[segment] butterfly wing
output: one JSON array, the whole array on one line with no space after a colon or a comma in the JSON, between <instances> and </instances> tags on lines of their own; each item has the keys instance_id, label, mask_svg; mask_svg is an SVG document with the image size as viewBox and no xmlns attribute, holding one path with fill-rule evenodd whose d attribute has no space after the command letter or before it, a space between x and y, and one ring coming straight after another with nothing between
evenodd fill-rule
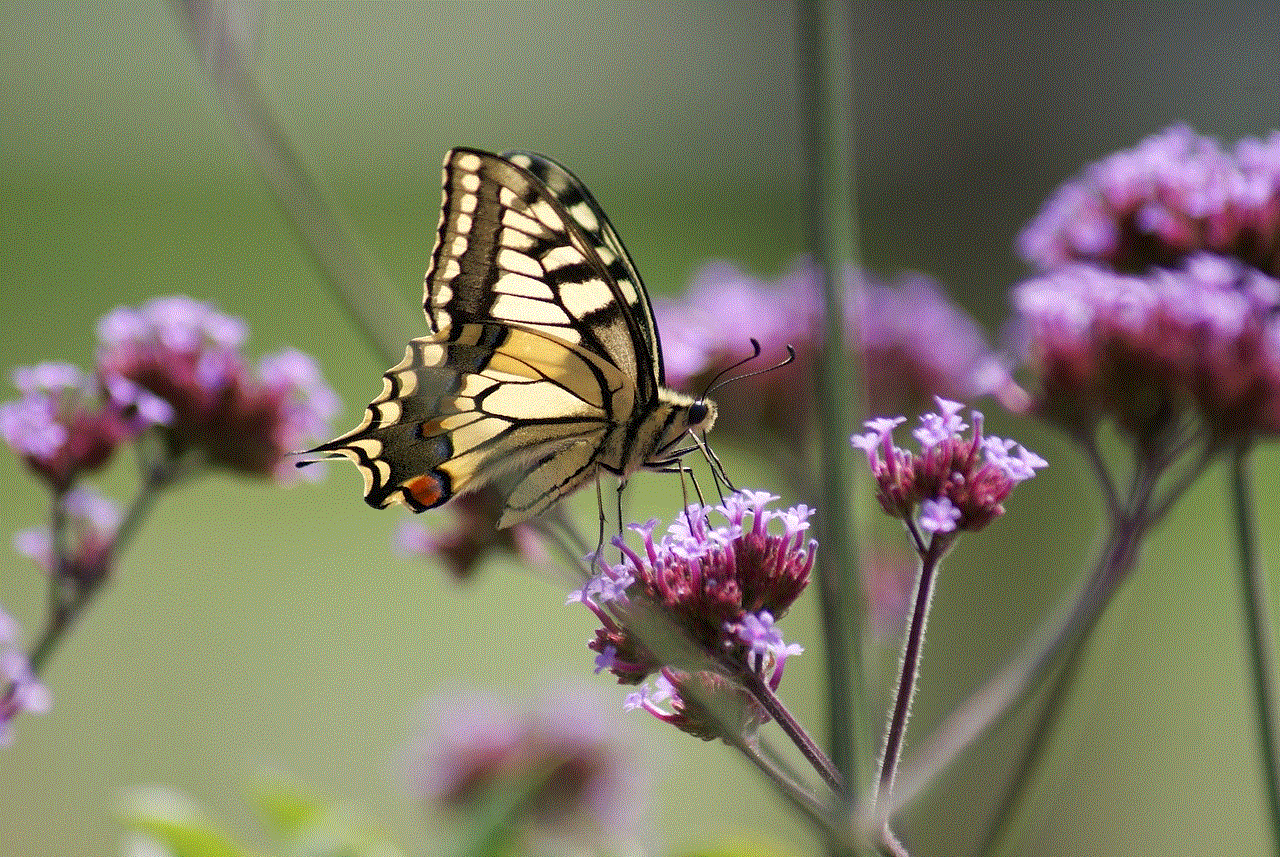
<instances>
[{"instance_id":1,"label":"butterfly wing","mask_svg":"<svg viewBox=\"0 0 1280 857\"><path fill-rule=\"evenodd\" d=\"M508 158L468 149L453 149L444 161L444 204L435 253L425 279L424 308L433 331L469 321L493 321L536 328L570 342L610 362L635 383L638 403L653 403L663 382L661 355L650 303L637 271L611 224L581 182L564 168L542 156L516 152Z\"/></svg>"},{"instance_id":2,"label":"butterfly wing","mask_svg":"<svg viewBox=\"0 0 1280 857\"><path fill-rule=\"evenodd\" d=\"M580 182L555 162L527 155L512 161L475 150L455 149L446 156L443 171L444 200L435 250L424 283L424 308L433 335L410 342L404 361L385 374L383 392L368 407L360 427L314 450L347 456L364 475L366 501L378 508L401 502L417 511L438 506L457 494L494 482L505 497L504 527L540 513L603 468L619 474L638 467L637 440L651 446L673 421L661 387L661 361L651 309L642 283L614 230ZM663 420L638 431L655 408L663 410Z\"/></svg>"},{"instance_id":3,"label":"butterfly wing","mask_svg":"<svg viewBox=\"0 0 1280 857\"><path fill-rule=\"evenodd\" d=\"M566 168L546 156L525 152L508 152L504 157L529 171L544 184L592 243L616 290L635 343L643 343L638 381L642 387L648 377L653 377L657 387L665 385L663 358L657 326L649 296L637 269L617 232L594 197L578 178Z\"/></svg>"},{"instance_id":4,"label":"butterfly wing","mask_svg":"<svg viewBox=\"0 0 1280 857\"><path fill-rule=\"evenodd\" d=\"M612 410L620 404L610 390L627 390L627 383L615 367L574 345L541 332L492 322L460 324L410 343L404 361L385 374L383 392L367 407L363 423L351 432L316 449L344 455L354 461L364 476L366 502L379 508L402 502L417 512L440 505L456 495L494 482L506 499L503 527L540 513L593 475L606 438L617 424Z\"/></svg>"}]
</instances>

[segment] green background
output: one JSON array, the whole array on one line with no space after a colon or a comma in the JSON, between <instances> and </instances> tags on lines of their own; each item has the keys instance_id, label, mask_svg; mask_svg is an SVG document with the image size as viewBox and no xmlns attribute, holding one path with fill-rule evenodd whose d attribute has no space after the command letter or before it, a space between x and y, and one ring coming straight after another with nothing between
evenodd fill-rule
<instances>
[{"instance_id":1,"label":"green background","mask_svg":"<svg viewBox=\"0 0 1280 857\"><path fill-rule=\"evenodd\" d=\"M466 587L388 549L399 513L375 513L360 502L356 474L334 467L325 483L286 490L216 476L165 497L105 592L47 670L54 710L18 721L16 746L0 752L0 855L113 854L120 831L112 819L122 788L160 782L187 791L249 840L256 836L239 794L261 769L278 770L364 812L417 853L431 853L436 834L399 787L392 762L422 696L455 685L503 688L519 699L567 676L591 680L587 611L563 607L564 585L495 562ZM794 11L784 3L269 5L260 24L258 68L264 93L304 158L412 308L417 302L437 215L439 157L451 145L542 150L574 168L606 207L654 291L679 292L703 263L723 257L765 277L785 271L800 250ZM331 297L250 165L168 5L0 6L0 367L92 358L95 320L114 306L183 292L249 321L252 357L290 344L317 356L344 403L339 429L355 423L384 369ZM883 273L911 267L936 275L994 331L1021 270L1012 239L1056 185L1089 161L1179 120L1229 141L1275 129L1280 11L1265 4L871 4L856 7L854 45L861 239L867 264ZM1159 531L1100 629L1050 761L1011 837L1012 854L1261 854L1267 851L1221 472L1213 471ZM941 577L911 733L921 736L1014 648L1091 557L1098 517L1079 459L1058 437L996 418L1053 464L1013 498L1007 518L961 546ZM799 854L817 849L806 829L733 753L618 712L654 764L653 851L747 842ZM921 855L959 853L981 825L1019 733L1015 727L986 740L904 817L903 832ZM817 627L809 595L786 622L786 636L809 647L788 669L782 695L804 722L821 724ZM47 497L9 455L0 456L0 530L20 530L42 521ZM0 602L34 635L45 583L18 555L0 560ZM1273 490L1280 467L1273 443L1257 459L1264 560L1280 564ZM674 483L654 475L635 479L631 516L670 509ZM740 483L769 486L769 451L728 449ZM101 483L119 498L133 484L126 455ZM592 498L573 503L590 522Z\"/></svg>"}]
</instances>

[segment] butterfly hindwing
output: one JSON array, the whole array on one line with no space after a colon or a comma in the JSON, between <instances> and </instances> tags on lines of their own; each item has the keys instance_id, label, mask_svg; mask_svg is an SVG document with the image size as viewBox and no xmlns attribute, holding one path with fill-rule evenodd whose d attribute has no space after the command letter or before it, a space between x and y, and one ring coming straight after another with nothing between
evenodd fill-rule
<instances>
[{"instance_id":1,"label":"butterfly hindwing","mask_svg":"<svg viewBox=\"0 0 1280 857\"><path fill-rule=\"evenodd\" d=\"M541 333L493 323L471 323L411 342L401 363L385 374L383 393L368 406L361 426L323 448L352 458L364 474L366 500L379 508L401 502L418 511L442 504L455 495L495 481L514 494L523 482L545 483L546 504L538 505L535 498L521 501L535 514L591 476L615 419L614 407L631 405L604 394L608 389L627 386L614 367L582 350ZM545 460L559 460L564 449L581 446L579 466L560 466L560 478L549 478Z\"/></svg>"}]
</instances>

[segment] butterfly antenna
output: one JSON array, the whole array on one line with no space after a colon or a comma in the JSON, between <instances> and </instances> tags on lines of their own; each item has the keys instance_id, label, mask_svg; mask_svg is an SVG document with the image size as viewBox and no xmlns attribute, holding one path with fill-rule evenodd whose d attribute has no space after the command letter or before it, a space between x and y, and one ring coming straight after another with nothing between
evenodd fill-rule
<instances>
[{"instance_id":1,"label":"butterfly antenna","mask_svg":"<svg viewBox=\"0 0 1280 857\"><path fill-rule=\"evenodd\" d=\"M726 375L734 371L749 362L759 357L762 349L759 343L756 339L752 338L750 340L753 348L753 353L749 356L743 358L731 365L721 370L708 382L707 387L699 398L704 401L713 391L723 385L718 382Z\"/></svg>"},{"instance_id":2,"label":"butterfly antenna","mask_svg":"<svg viewBox=\"0 0 1280 857\"><path fill-rule=\"evenodd\" d=\"M784 367L795 361L796 355L794 347L789 344L785 346L788 357L774 365L745 374L719 380L727 373L758 357L761 351L760 345L755 339L751 339L754 353L751 357L741 360L717 374L703 397L708 396L730 383L740 381L765 374Z\"/></svg>"}]
</instances>

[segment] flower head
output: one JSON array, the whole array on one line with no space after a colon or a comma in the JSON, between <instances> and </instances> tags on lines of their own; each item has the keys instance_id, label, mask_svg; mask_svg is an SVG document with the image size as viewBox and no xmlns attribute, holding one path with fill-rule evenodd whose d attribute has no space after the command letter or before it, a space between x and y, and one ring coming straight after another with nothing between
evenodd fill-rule
<instances>
[{"instance_id":1,"label":"flower head","mask_svg":"<svg viewBox=\"0 0 1280 857\"><path fill-rule=\"evenodd\" d=\"M78 486L65 494L61 501L65 512L68 535L68 554L58 572L66 579L83 586L92 586L110 573L121 514L118 505L86 486ZM36 527L16 533L13 541L15 550L28 558L47 573L54 573L54 552L51 533L47 527Z\"/></svg>"},{"instance_id":2,"label":"flower head","mask_svg":"<svg viewBox=\"0 0 1280 857\"><path fill-rule=\"evenodd\" d=\"M624 710L642 710L659 720L705 741L722 738L726 728L736 729L745 734L752 733L769 720L769 716L757 701L736 682L718 673L710 671L685 671L664 667L652 683L646 682L625 698Z\"/></svg>"},{"instance_id":3,"label":"flower head","mask_svg":"<svg viewBox=\"0 0 1280 857\"><path fill-rule=\"evenodd\" d=\"M886 513L936 535L980 530L1005 511L1002 504L1017 482L1030 478L1046 461L1011 441L982 435L983 415L973 410L973 433L967 438L961 434L969 426L958 417L959 404L938 398L938 412L921 416L921 427L914 433L922 448L918 455L893 445L892 430L903 420L880 418L866 422L870 432L852 437L853 445L864 451L877 482L877 498Z\"/></svg>"},{"instance_id":4,"label":"flower head","mask_svg":"<svg viewBox=\"0 0 1280 857\"><path fill-rule=\"evenodd\" d=\"M170 454L176 458L195 451L213 465L245 473L288 480L298 472L285 461L287 454L329 434L329 422L339 406L311 358L291 349L263 359L254 375L238 351L248 334L244 322L184 296L155 299L138 308L118 307L99 321L99 374L104 378L122 378L167 402L174 414L164 433Z\"/></svg>"},{"instance_id":5,"label":"flower head","mask_svg":"<svg viewBox=\"0 0 1280 857\"><path fill-rule=\"evenodd\" d=\"M108 378L101 387L94 378L73 365L55 362L15 369L12 380L23 397L0 405L0 435L19 456L57 492L67 491L78 478L105 466L121 444L131 440L146 428L168 422L174 416L167 403L119 377Z\"/></svg>"},{"instance_id":6,"label":"flower head","mask_svg":"<svg viewBox=\"0 0 1280 857\"><path fill-rule=\"evenodd\" d=\"M523 709L508 705L492 694L460 691L442 694L424 703L421 728L402 753L411 793L444 812L470 814L492 810L494 800L506 802L512 793L524 795L509 821L523 832L542 840L624 840L635 833L642 812L640 764L599 701L584 688L566 687L552 690L541 700ZM546 853L565 853L554 847Z\"/></svg>"},{"instance_id":7,"label":"flower head","mask_svg":"<svg viewBox=\"0 0 1280 857\"><path fill-rule=\"evenodd\" d=\"M695 278L685 299L655 304L664 336L667 379L678 386L704 383L718 371L751 355L751 337L760 342L763 355L781 355L788 345L795 347L796 360L787 366L725 387L716 395L725 402L720 426L745 432L763 426L786 437L803 433L811 416L796 404L795 389L809 389L822 343L823 307L817 269L805 262L775 282L764 282L724 263L708 266ZM946 299L938 285L923 275L909 273L893 284L881 284L852 266L844 271L845 336L850 349L859 348L865 360L869 402L875 410L916 410L933 395L969 398L993 391L1007 380L1007 371L988 346L979 325Z\"/></svg>"},{"instance_id":8,"label":"flower head","mask_svg":"<svg viewBox=\"0 0 1280 857\"><path fill-rule=\"evenodd\" d=\"M1119 274L1087 264L1071 265L1020 284L1014 291L1019 349L1040 377L1041 390L1032 407L1040 414L1075 431L1088 431L1105 416L1145 446L1154 443L1191 410L1218 439L1280 432L1280 281L1229 257L1191 255L1177 270L1155 269L1143 277Z\"/></svg>"},{"instance_id":9,"label":"flower head","mask_svg":"<svg viewBox=\"0 0 1280 857\"><path fill-rule=\"evenodd\" d=\"M613 541L623 552L623 562L605 568L569 599L587 605L602 623L588 647L599 654L598 666L613 673L621 683L638 683L661 669L675 688L688 681L705 684L710 680L688 677L708 670L725 672L731 680L735 672L750 669L777 683L786 657L799 651L785 644L774 623L782 617L807 584L817 545L806 537L811 510L802 505L783 511L766 508L777 498L764 492L738 491L716 507L691 506L655 541L656 520L632 528L644 540L641 550L633 550L619 538ZM713 512L727 520L725 525L713 528L708 517ZM671 627L684 638L680 643L671 643Z\"/></svg>"},{"instance_id":10,"label":"flower head","mask_svg":"<svg viewBox=\"0 0 1280 857\"><path fill-rule=\"evenodd\" d=\"M1180 124L1150 137L1131 150L1121 151L1087 167L1078 178L1062 186L1018 239L1019 251L1028 260L1045 272L1073 261L1095 261L1125 273L1141 273L1152 267L1175 267L1187 256L1200 252L1231 256L1272 276L1280 276L1280 131L1263 140L1245 138L1232 151Z\"/></svg>"},{"instance_id":11,"label":"flower head","mask_svg":"<svg viewBox=\"0 0 1280 857\"><path fill-rule=\"evenodd\" d=\"M52 700L47 687L36 678L26 656L18 645L19 639L18 624L0 607L0 747L8 746L13 742L12 720L22 712L43 713L49 710Z\"/></svg>"},{"instance_id":12,"label":"flower head","mask_svg":"<svg viewBox=\"0 0 1280 857\"><path fill-rule=\"evenodd\" d=\"M396 533L396 546L405 556L440 557L458 581L468 580L487 556L498 550L517 555L535 567L545 562L546 554L535 528L525 522L503 529L496 528L506 503L501 493L489 486L457 496L446 507L454 515L454 526L447 530L429 530L416 520L406 520Z\"/></svg>"}]
</instances>

